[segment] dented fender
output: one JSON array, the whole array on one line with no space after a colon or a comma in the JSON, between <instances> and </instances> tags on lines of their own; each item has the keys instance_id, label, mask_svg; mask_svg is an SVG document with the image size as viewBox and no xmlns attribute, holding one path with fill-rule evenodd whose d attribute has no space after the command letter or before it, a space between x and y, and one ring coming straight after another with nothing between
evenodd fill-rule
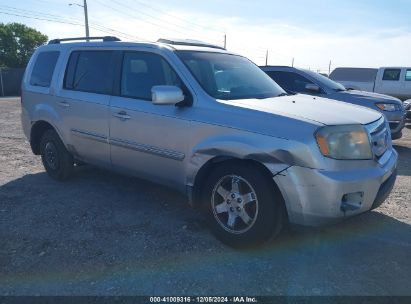
<instances>
[{"instance_id":1,"label":"dented fender","mask_svg":"<svg viewBox=\"0 0 411 304\"><path fill-rule=\"evenodd\" d=\"M188 166L188 185L193 186L196 175L201 168L208 162L217 157L223 157L239 159L253 160L262 164L274 175L285 170L289 167L294 165L306 167L310 167L314 165L315 161L314 157L310 157L311 153L310 148L306 144L283 138L279 138L258 134L251 134L243 135L241 133L237 135L215 136L209 137L198 143L193 147Z\"/></svg>"}]
</instances>

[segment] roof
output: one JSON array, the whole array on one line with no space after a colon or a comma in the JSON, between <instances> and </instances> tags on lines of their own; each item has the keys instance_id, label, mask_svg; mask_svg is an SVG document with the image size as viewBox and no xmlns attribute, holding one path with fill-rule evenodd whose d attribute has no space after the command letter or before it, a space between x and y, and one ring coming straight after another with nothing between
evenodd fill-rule
<instances>
[{"instance_id":1,"label":"roof","mask_svg":"<svg viewBox=\"0 0 411 304\"><path fill-rule=\"evenodd\" d=\"M261 66L259 67L263 70L272 70L270 69L283 71L286 70L293 70L297 69L295 67L285 66L275 66L270 65L266 66Z\"/></svg>"},{"instance_id":2,"label":"roof","mask_svg":"<svg viewBox=\"0 0 411 304\"><path fill-rule=\"evenodd\" d=\"M160 39L156 42L148 42L144 41L138 42L130 42L122 41L115 37L108 36L104 37L91 37L87 38L85 37L73 38L53 39L46 45L41 48L62 49L68 48L93 47L138 47L157 48L157 49L166 47L172 50L181 50L200 51L217 52L228 53L224 48L196 40ZM85 40L90 38L90 41L85 41L77 42L80 40ZM94 41L96 40L102 40L100 41Z\"/></svg>"}]
</instances>

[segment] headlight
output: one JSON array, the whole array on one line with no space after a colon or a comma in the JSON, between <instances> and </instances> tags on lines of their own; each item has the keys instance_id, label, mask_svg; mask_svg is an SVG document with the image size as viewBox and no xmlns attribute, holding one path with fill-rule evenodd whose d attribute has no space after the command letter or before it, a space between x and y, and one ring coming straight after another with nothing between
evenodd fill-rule
<instances>
[{"instance_id":1,"label":"headlight","mask_svg":"<svg viewBox=\"0 0 411 304\"><path fill-rule=\"evenodd\" d=\"M346 126L328 126L320 128L315 134L316 140L322 154L327 157L340 160L372 159L372 150L368 134L365 128L360 125L348 125Z\"/></svg>"},{"instance_id":2,"label":"headlight","mask_svg":"<svg viewBox=\"0 0 411 304\"><path fill-rule=\"evenodd\" d=\"M376 103L376 106L381 110L390 112L395 111L397 111L397 108L395 104L387 103Z\"/></svg>"}]
</instances>

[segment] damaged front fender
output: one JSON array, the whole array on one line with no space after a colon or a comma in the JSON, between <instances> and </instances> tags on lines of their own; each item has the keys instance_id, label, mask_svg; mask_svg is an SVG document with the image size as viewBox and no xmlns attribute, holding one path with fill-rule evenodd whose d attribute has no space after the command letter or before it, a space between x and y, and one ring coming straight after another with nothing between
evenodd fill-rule
<instances>
[{"instance_id":1,"label":"damaged front fender","mask_svg":"<svg viewBox=\"0 0 411 304\"><path fill-rule=\"evenodd\" d=\"M257 134L253 134L250 136L240 136L235 135L210 137L203 141L196 144L193 148L188 167L188 185L193 187L197 172L208 162L216 158L220 158L252 160L264 165L273 175L275 175L291 166L295 166L312 167L315 163L315 159L311 154L309 147L305 144L290 140L281 138L275 138L268 136Z\"/></svg>"}]
</instances>

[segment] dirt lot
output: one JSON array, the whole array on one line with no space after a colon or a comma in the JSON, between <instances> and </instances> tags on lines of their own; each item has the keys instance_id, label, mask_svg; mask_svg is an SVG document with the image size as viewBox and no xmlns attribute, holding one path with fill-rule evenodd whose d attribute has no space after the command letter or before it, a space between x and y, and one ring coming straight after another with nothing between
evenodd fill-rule
<instances>
[{"instance_id":1,"label":"dirt lot","mask_svg":"<svg viewBox=\"0 0 411 304\"><path fill-rule=\"evenodd\" d=\"M198 213L185 205L185 199L172 191L154 184L86 166L77 169L75 178L65 183L53 182L44 172L39 157L33 156L20 128L20 103L18 99L0 99L0 295L7 295L252 295L410 295L411 265L411 124L406 128L403 140L395 141L395 146L400 155L399 176L394 189L386 203L376 210L334 226L301 232L287 231L277 240L261 248L250 251L236 251L221 244L210 234Z\"/></svg>"}]
</instances>

